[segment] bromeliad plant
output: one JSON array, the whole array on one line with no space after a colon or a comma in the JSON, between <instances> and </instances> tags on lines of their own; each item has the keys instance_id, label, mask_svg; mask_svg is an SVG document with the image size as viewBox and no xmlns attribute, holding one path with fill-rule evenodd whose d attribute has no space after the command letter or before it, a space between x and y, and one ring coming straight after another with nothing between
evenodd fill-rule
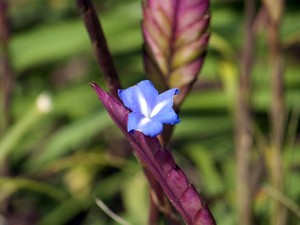
<instances>
[{"instance_id":1,"label":"bromeliad plant","mask_svg":"<svg viewBox=\"0 0 300 225\"><path fill-rule=\"evenodd\" d=\"M155 84L162 91L175 87L180 89L181 95L176 99L175 106L177 109L183 101L195 81L202 66L209 38L209 22L210 18L209 11L209 0L166 0L162 1L156 0L149 0L144 2L143 7L143 19L142 26L144 38L144 62L146 73Z\"/></svg>"},{"instance_id":2,"label":"bromeliad plant","mask_svg":"<svg viewBox=\"0 0 300 225\"><path fill-rule=\"evenodd\" d=\"M102 90L97 84L91 83L92 86L113 120L130 142L137 156L157 180L173 205L181 215L187 224L200 225L210 225L215 224L213 217L210 212L208 207L199 195L193 185L188 180L184 173L176 164L169 150L164 147L159 141L158 138L145 135L141 132L137 131L133 133L128 132L127 123L128 125L128 117L130 112L118 99Z\"/></svg>"},{"instance_id":3,"label":"bromeliad plant","mask_svg":"<svg viewBox=\"0 0 300 225\"><path fill-rule=\"evenodd\" d=\"M180 121L173 108L173 96L177 95L174 107L176 111L190 90L197 77L202 65L208 41L209 10L209 0L148 0L143 2L143 21L142 25L144 38L144 61L146 73L158 89L164 93L159 94L151 81L145 80L130 88L122 90L112 62L98 18L89 0L77 0L77 4L83 18L94 48L96 57L106 79L110 92L108 94L95 83L90 83L113 120L129 141L136 155L142 164L154 194L160 197L165 194L175 208L180 214L186 223L192 225L214 225L215 221L207 205L183 172L176 164L170 151L165 147L168 142L169 138L160 138L156 136L167 132L167 137L171 136L172 127L163 132L163 124L176 124ZM168 208L160 205L151 209L149 224L158 224L158 216L153 216L158 208ZM172 213L164 211L165 216L170 224L180 224L179 220L174 219ZM163 200L159 198L157 204L164 204Z\"/></svg>"}]
</instances>

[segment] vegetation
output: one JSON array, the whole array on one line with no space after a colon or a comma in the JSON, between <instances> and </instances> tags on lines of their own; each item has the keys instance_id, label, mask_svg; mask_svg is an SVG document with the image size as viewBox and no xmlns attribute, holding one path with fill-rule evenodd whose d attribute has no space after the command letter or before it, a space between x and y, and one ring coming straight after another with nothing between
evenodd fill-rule
<instances>
[{"instance_id":1,"label":"vegetation","mask_svg":"<svg viewBox=\"0 0 300 225\"><path fill-rule=\"evenodd\" d=\"M1 67L0 175L0 223L52 225L69 224L109 225L117 223L97 206L95 199L99 199L115 213L131 224L147 224L149 209L149 186L139 162L134 156L130 145L112 121L89 85L89 81L94 81L104 88L105 83L94 56L88 35L74 1L10 0L0 0ZM176 125L170 145L176 162L205 198L217 223L222 225L241 224L300 224L300 178L299 174L300 156L300 130L299 125L300 105L300 70L299 57L300 35L300 7L298 1L285 1L283 15L269 16L275 4L268 5L268 1L211 0L211 35L205 60L197 81L180 108L181 123ZM142 18L141 0L103 0L93 2L97 11L123 87L129 87L147 78L143 67L141 22ZM274 74L282 69L284 75L282 84L284 91L274 88ZM1 22L6 13L10 23Z\"/></svg>"}]
</instances>

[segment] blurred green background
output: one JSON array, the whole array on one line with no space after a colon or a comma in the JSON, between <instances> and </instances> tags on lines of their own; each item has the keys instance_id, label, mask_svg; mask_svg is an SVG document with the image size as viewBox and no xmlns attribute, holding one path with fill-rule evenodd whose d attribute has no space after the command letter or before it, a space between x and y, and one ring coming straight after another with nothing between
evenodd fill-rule
<instances>
[{"instance_id":1,"label":"blurred green background","mask_svg":"<svg viewBox=\"0 0 300 225\"><path fill-rule=\"evenodd\" d=\"M10 121L7 127L1 118L0 149L0 224L27 224L52 225L69 224L102 225L117 224L96 205L95 198L99 198L113 211L132 224L146 224L148 211L148 186L139 164L132 154L130 146L114 125L88 83L94 81L105 87L103 79L93 55L88 36L75 5L75 1L67 0L9 0L9 14L11 34L9 41L9 52L13 78L12 89L8 115ZM213 0L211 4L212 19L211 24L212 35L204 66L194 89L183 105L180 114L181 122L176 128L171 145L177 162L197 188L205 197L218 223L224 225L237 224L235 185L234 119L233 114L242 45L244 41L243 26L244 14L242 0ZM300 131L299 127L300 97L300 3L296 1L287 1L281 32L285 65L285 93L288 116L286 124L286 134L282 156L284 167L284 196L288 204L288 224L299 224L300 187ZM143 69L141 49L142 44L141 27L141 2L137 0L103 0L94 2L100 17L107 40L124 88L146 78ZM269 117L270 101L270 68L268 64L267 44L262 30L258 36L253 77L253 113L256 130L255 143L253 151L257 153L264 151L262 142L267 141L270 131ZM270 202L274 197L271 192L268 179L263 175L253 202L255 217L255 224L270 224Z\"/></svg>"}]
</instances>

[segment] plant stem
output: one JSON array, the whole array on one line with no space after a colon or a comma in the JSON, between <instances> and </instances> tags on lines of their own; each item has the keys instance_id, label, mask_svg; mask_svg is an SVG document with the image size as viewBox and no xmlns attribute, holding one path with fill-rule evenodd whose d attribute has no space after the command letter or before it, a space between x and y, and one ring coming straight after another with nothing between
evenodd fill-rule
<instances>
[{"instance_id":1,"label":"plant stem","mask_svg":"<svg viewBox=\"0 0 300 225\"><path fill-rule=\"evenodd\" d=\"M0 112L1 116L0 117L0 134L5 133L9 126L11 121L10 114L10 108L11 96L13 81L13 74L10 61L9 46L10 38L10 34L8 14L8 9L9 5L7 0L0 0L0 78L1 82L0 88L2 93L0 93L1 98L0 101L0 108L1 108ZM5 160L0 164L0 176L9 176L10 171L9 170L9 161L5 156ZM2 205L0 208L0 213L3 214L7 213L8 207L10 202L9 198L2 199Z\"/></svg>"},{"instance_id":2,"label":"plant stem","mask_svg":"<svg viewBox=\"0 0 300 225\"><path fill-rule=\"evenodd\" d=\"M179 225L181 224L179 220L176 216L173 209L171 204L170 203L161 186L157 180L148 169L144 166L144 172L150 182L151 185L150 190L150 194L149 198L150 202L150 210L149 214L148 223L150 225L156 225L160 224L159 221L159 217L161 213L163 213L165 217L165 219L169 222L166 224L175 225Z\"/></svg>"},{"instance_id":3,"label":"plant stem","mask_svg":"<svg viewBox=\"0 0 300 225\"><path fill-rule=\"evenodd\" d=\"M90 39L92 43L93 50L100 68L102 71L105 79L108 86L109 92L118 98L118 91L121 87L117 72L114 65L112 57L109 51L105 37L99 20L93 6L89 0L76 0L77 6L82 17L89 35Z\"/></svg>"},{"instance_id":4,"label":"plant stem","mask_svg":"<svg viewBox=\"0 0 300 225\"><path fill-rule=\"evenodd\" d=\"M8 4L6 0L0 0L0 44L1 42L0 51L0 66L1 70L0 71L2 95L1 105L2 111L1 109L2 119L3 122L1 127L5 130L8 127L10 119L9 111L12 85L13 75L10 63L9 48L9 41L10 37L9 30L9 25L7 11L8 13Z\"/></svg>"},{"instance_id":5,"label":"plant stem","mask_svg":"<svg viewBox=\"0 0 300 225\"><path fill-rule=\"evenodd\" d=\"M284 178L282 160L282 151L285 125L285 111L284 88L284 83L283 76L284 70L279 32L283 12L284 0L279 0L271 4L266 1L265 0L268 17L267 27L267 37L269 48L269 59L271 71L271 87L272 91L271 114L271 124L272 128L271 139L271 150L272 148L270 171L272 185L277 190L282 193L284 188ZM281 203L275 200L273 204L271 215L273 225L282 225L286 224L286 207Z\"/></svg>"},{"instance_id":6,"label":"plant stem","mask_svg":"<svg viewBox=\"0 0 300 225\"><path fill-rule=\"evenodd\" d=\"M235 134L236 156L237 161L236 176L237 202L237 207L239 219L238 220L238 224L243 225L252 225L252 192L250 182L250 156L253 143L253 133L251 112L250 108L251 86L251 75L253 64L253 59L254 51L253 53L255 39L252 27L255 16L255 1L251 0L245 0L245 24L244 29L245 35L245 39L241 62L241 71L235 113Z\"/></svg>"},{"instance_id":7,"label":"plant stem","mask_svg":"<svg viewBox=\"0 0 300 225\"><path fill-rule=\"evenodd\" d=\"M99 20L92 4L89 0L76 0L77 6L82 17L91 40L94 52L95 55L100 68L103 72L104 77L109 89L109 92L113 95L118 98L118 89L120 89L121 85L115 68L113 62L111 55L107 46L106 40ZM151 186L151 192L158 196L164 196L163 191L158 182L148 170L148 169L144 167L144 171L146 175ZM158 223L157 216L159 211L156 205L151 203L150 210L150 214L149 223L152 225L156 220ZM164 211L164 216L170 221L174 221L169 224L179 224L169 216L173 212L172 211ZM167 205L171 204L167 201ZM151 198L152 203L154 203Z\"/></svg>"}]
</instances>

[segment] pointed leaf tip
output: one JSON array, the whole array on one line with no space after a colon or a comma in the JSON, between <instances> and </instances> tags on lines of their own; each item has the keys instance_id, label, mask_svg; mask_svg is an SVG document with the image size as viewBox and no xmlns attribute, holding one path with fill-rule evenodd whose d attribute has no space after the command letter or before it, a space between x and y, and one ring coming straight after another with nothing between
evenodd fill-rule
<instances>
[{"instance_id":1,"label":"pointed leaf tip","mask_svg":"<svg viewBox=\"0 0 300 225\"><path fill-rule=\"evenodd\" d=\"M94 88L96 87L94 86L98 85L94 82L91 82L90 80L89 85Z\"/></svg>"}]
</instances>

